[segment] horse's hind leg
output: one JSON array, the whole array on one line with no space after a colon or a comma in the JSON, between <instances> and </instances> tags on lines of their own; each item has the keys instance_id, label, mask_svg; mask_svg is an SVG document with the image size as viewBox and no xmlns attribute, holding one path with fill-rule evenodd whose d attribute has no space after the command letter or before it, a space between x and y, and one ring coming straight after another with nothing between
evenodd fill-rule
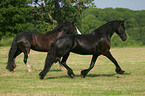
<instances>
[{"instance_id":1,"label":"horse's hind leg","mask_svg":"<svg viewBox=\"0 0 145 96\"><path fill-rule=\"evenodd\" d=\"M89 68L81 71L81 74L82 78L86 78L85 77L88 73L94 66L97 58L99 55L93 55L91 63Z\"/></svg>"},{"instance_id":2,"label":"horse's hind leg","mask_svg":"<svg viewBox=\"0 0 145 96\"><path fill-rule=\"evenodd\" d=\"M60 63L67 69L68 73L69 76L73 78L75 76L72 70L68 65L67 67L66 61L69 55L69 54L68 52L65 56L64 54L62 61Z\"/></svg>"},{"instance_id":3,"label":"horse's hind leg","mask_svg":"<svg viewBox=\"0 0 145 96\"><path fill-rule=\"evenodd\" d=\"M28 72L36 71L34 70L36 69L32 69L34 68L28 64L28 59L30 51L30 48L26 48L26 51L24 53L24 62L26 65Z\"/></svg>"}]
</instances>

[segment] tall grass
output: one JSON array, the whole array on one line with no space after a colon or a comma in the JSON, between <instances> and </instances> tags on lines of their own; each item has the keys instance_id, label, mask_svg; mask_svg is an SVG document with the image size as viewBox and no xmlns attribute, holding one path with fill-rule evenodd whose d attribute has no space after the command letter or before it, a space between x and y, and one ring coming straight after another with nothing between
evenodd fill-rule
<instances>
[{"instance_id":1,"label":"tall grass","mask_svg":"<svg viewBox=\"0 0 145 96\"><path fill-rule=\"evenodd\" d=\"M97 61L95 66L89 73L86 77L87 78L81 78L80 75L80 71L89 67L91 58L92 57L87 55L87 56L75 54L71 54L67 62L69 66L73 69L76 76L73 79L68 76L66 71L60 71L60 67L58 63L53 65L51 69L45 77L44 80L40 80L38 76L39 72L43 69L46 56L47 53L43 53L37 52L31 50L31 53L29 59L29 64L33 66L37 71L31 73L27 72L27 69L23 62L23 54L17 57L16 62L17 67L16 68L14 72L9 72L9 71L5 69L8 55L9 47L0 47L0 96L55 96L108 96L112 96L116 95L121 96L145 96L145 48L112 48L111 51L113 55L116 59L124 71L125 69L125 73L124 75L120 75L115 73L115 66L112 64L113 63L103 56L100 56Z\"/></svg>"}]
</instances>

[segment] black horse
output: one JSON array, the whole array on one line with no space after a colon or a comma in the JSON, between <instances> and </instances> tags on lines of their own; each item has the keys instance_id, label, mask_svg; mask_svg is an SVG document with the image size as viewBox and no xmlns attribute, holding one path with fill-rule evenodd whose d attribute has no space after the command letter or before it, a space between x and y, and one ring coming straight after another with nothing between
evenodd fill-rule
<instances>
[{"instance_id":1,"label":"black horse","mask_svg":"<svg viewBox=\"0 0 145 96\"><path fill-rule=\"evenodd\" d=\"M105 24L97 29L93 31L89 34L79 35L68 35L61 37L55 41L54 42L51 47L46 58L44 69L41 71L39 75L40 79L43 79L45 75L46 75L53 63L57 61L62 57L63 57L61 64L67 69L69 77L73 77L75 76L72 70L68 65L67 67L66 61L71 51L78 54L87 55L93 55L91 63L89 68L81 71L81 76L84 78L92 68L93 68L97 58L99 55L103 55L107 57L109 59L115 64L116 68L116 72L120 74L123 74L124 72L118 64L114 57L111 54L109 50L110 50L110 40L114 32L116 32L124 42L127 38L126 34L125 33L124 21L126 20L121 21L119 20L115 20L117 21L112 21Z\"/></svg>"},{"instance_id":2,"label":"black horse","mask_svg":"<svg viewBox=\"0 0 145 96\"><path fill-rule=\"evenodd\" d=\"M27 61L30 51L30 49L32 49L36 51L47 52L48 52L50 48L52 43L58 38L67 34L77 34L77 30L78 30L74 25L72 22L67 22L63 23L58 26L53 30L51 31L46 32L48 33L42 34L37 33L25 32L21 33L15 37L13 41L9 52L8 63L6 67L8 70L13 71L16 66L15 63L15 58L20 54L23 52L24 54L24 62L26 65L29 72L34 71L34 69L29 65Z\"/></svg>"}]
</instances>

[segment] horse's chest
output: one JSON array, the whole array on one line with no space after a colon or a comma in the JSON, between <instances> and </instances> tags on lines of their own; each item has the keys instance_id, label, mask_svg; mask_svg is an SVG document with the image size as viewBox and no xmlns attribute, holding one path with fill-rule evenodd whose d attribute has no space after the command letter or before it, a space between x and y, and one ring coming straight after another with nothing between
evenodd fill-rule
<instances>
[{"instance_id":1,"label":"horse's chest","mask_svg":"<svg viewBox=\"0 0 145 96\"><path fill-rule=\"evenodd\" d=\"M99 42L98 47L99 52L104 53L108 52L110 48L110 43L107 39L103 39Z\"/></svg>"}]
</instances>

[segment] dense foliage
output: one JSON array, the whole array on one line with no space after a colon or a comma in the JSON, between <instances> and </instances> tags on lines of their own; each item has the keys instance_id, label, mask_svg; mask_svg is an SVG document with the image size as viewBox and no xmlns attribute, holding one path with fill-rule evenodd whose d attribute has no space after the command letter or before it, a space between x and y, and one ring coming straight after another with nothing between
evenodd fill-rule
<instances>
[{"instance_id":1,"label":"dense foliage","mask_svg":"<svg viewBox=\"0 0 145 96\"><path fill-rule=\"evenodd\" d=\"M30 6L28 6L28 4L27 0L1 0L0 3L0 39L4 38L2 37L7 37L14 36L19 33L24 31L28 31L33 30L33 27L34 29L32 22L31 24L32 20L31 13L32 7Z\"/></svg>"},{"instance_id":2,"label":"dense foliage","mask_svg":"<svg viewBox=\"0 0 145 96\"><path fill-rule=\"evenodd\" d=\"M8 37L13 37L19 33L22 32L26 31L31 32L36 32L43 33L54 28L57 25L65 21L79 22L77 19L79 18L84 9L85 9L90 6L94 6L94 3L92 3L93 0L51 0L0 0L0 40L4 39Z\"/></svg>"},{"instance_id":3,"label":"dense foliage","mask_svg":"<svg viewBox=\"0 0 145 96\"><path fill-rule=\"evenodd\" d=\"M144 41L145 35L145 10L135 11L127 9L121 8L111 9L113 8L98 9L100 8L94 8L94 4L93 1L95 0L0 0L0 40L3 41L7 39L5 38L12 37L12 38L15 36L19 33L26 31L31 32L36 32L43 33L49 30L51 30L57 25L65 21L73 21L75 24L83 34L86 34L96 29L107 22L114 20L119 20L128 19L125 23L126 31L128 36L128 40L124 43L125 42L121 42L120 38L116 35L114 35L111 42L112 42L112 46L121 46L119 47L128 46L144 46L145 44L145 39ZM29 6L32 4L34 6Z\"/></svg>"},{"instance_id":4,"label":"dense foliage","mask_svg":"<svg viewBox=\"0 0 145 96\"><path fill-rule=\"evenodd\" d=\"M35 16L35 22L41 22L48 25L50 24L53 25L53 28L57 26L59 24L65 21L71 21L79 23L79 21L78 20L83 11L84 10L89 7L94 7L94 3L91 2L95 0L34 0L34 3L32 3L36 6L35 7L33 11Z\"/></svg>"}]
</instances>

